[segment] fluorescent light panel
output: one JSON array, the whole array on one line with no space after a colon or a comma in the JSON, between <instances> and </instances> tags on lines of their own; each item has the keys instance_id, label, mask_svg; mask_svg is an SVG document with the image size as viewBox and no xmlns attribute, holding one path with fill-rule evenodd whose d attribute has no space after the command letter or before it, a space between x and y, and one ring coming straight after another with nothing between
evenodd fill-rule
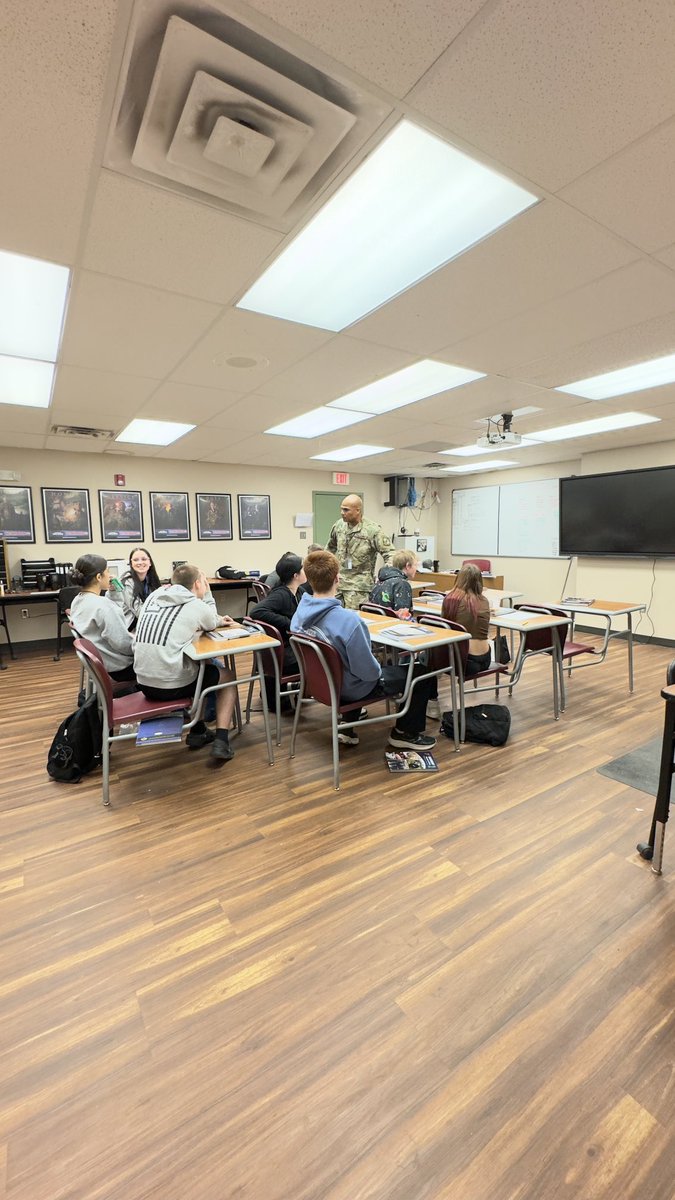
<instances>
[{"instance_id":1,"label":"fluorescent light panel","mask_svg":"<svg viewBox=\"0 0 675 1200\"><path fill-rule=\"evenodd\" d=\"M158 445L163 446L171 444L195 428L195 424L190 424L138 418L131 421L121 433L115 438L115 442L123 442L150 445Z\"/></svg>"},{"instance_id":2,"label":"fluorescent light panel","mask_svg":"<svg viewBox=\"0 0 675 1200\"><path fill-rule=\"evenodd\" d=\"M486 377L482 373L429 359L422 360L385 377L375 381L330 402L328 406L376 415L392 411L420 400L463 385L474 380Z\"/></svg>"},{"instance_id":3,"label":"fluorescent light panel","mask_svg":"<svg viewBox=\"0 0 675 1200\"><path fill-rule=\"evenodd\" d=\"M398 124L243 296L237 307L333 331L344 329L491 233L536 202L538 197L408 120Z\"/></svg>"},{"instance_id":4,"label":"fluorescent light panel","mask_svg":"<svg viewBox=\"0 0 675 1200\"><path fill-rule=\"evenodd\" d=\"M593 400L599 400L665 385L675 381L675 354L666 356L589 378L564 386L554 389Z\"/></svg>"},{"instance_id":5,"label":"fluorescent light panel","mask_svg":"<svg viewBox=\"0 0 675 1200\"><path fill-rule=\"evenodd\" d=\"M485 448L474 443L467 446L440 451L441 454L445 455L461 457L468 457L486 454L499 453L503 453L505 448L504 444ZM520 448L533 446L539 444L536 440L529 438L523 438L517 446L513 445L508 445L508 451L511 452Z\"/></svg>"},{"instance_id":6,"label":"fluorescent light panel","mask_svg":"<svg viewBox=\"0 0 675 1200\"><path fill-rule=\"evenodd\" d=\"M68 288L69 272L67 267L0 250L0 354L55 363L57 357Z\"/></svg>"},{"instance_id":7,"label":"fluorescent light panel","mask_svg":"<svg viewBox=\"0 0 675 1200\"><path fill-rule=\"evenodd\" d=\"M391 451L392 447L363 444L356 444L317 455L310 456L312 459L329 461L344 462L353 460Z\"/></svg>"},{"instance_id":8,"label":"fluorescent light panel","mask_svg":"<svg viewBox=\"0 0 675 1200\"><path fill-rule=\"evenodd\" d=\"M50 403L55 367L53 363L16 357L0 356L0 403L37 408L48 408Z\"/></svg>"},{"instance_id":9,"label":"fluorescent light panel","mask_svg":"<svg viewBox=\"0 0 675 1200\"><path fill-rule=\"evenodd\" d=\"M491 470L510 467L518 465L522 465L513 460L493 460L489 462L468 464L453 467L443 468L445 473L458 473L467 474L480 471Z\"/></svg>"},{"instance_id":10,"label":"fluorescent light panel","mask_svg":"<svg viewBox=\"0 0 675 1200\"><path fill-rule=\"evenodd\" d=\"M537 432L534 436L538 442L545 443L602 433L638 426L658 421L658 417L635 412L626 412L561 426Z\"/></svg>"},{"instance_id":11,"label":"fluorescent light panel","mask_svg":"<svg viewBox=\"0 0 675 1200\"><path fill-rule=\"evenodd\" d=\"M266 434L302 438L313 438L360 422L369 419L369 414L363 414L337 410L323 406L265 430Z\"/></svg>"}]
</instances>

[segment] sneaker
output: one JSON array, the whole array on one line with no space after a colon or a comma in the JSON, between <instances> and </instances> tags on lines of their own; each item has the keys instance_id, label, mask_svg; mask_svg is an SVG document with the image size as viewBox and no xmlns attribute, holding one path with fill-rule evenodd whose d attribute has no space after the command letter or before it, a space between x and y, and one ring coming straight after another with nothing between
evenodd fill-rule
<instances>
[{"instance_id":1,"label":"sneaker","mask_svg":"<svg viewBox=\"0 0 675 1200\"><path fill-rule=\"evenodd\" d=\"M438 699L430 699L428 702L426 711L427 717L433 720L441 720L441 711L440 704Z\"/></svg>"},{"instance_id":2,"label":"sneaker","mask_svg":"<svg viewBox=\"0 0 675 1200\"><path fill-rule=\"evenodd\" d=\"M202 748L206 745L214 741L216 735L214 731L206 729L199 732L190 731L186 738L186 744L188 748L192 750Z\"/></svg>"},{"instance_id":3,"label":"sneaker","mask_svg":"<svg viewBox=\"0 0 675 1200\"><path fill-rule=\"evenodd\" d=\"M413 735L394 728L388 738L388 744L397 749L429 750L436 745L436 738L421 734Z\"/></svg>"},{"instance_id":4,"label":"sneaker","mask_svg":"<svg viewBox=\"0 0 675 1200\"><path fill-rule=\"evenodd\" d=\"M346 745L354 746L359 744L359 738L357 733L352 729L338 733L338 741L343 744Z\"/></svg>"},{"instance_id":5,"label":"sneaker","mask_svg":"<svg viewBox=\"0 0 675 1200\"><path fill-rule=\"evenodd\" d=\"M211 757L222 762L230 761L234 756L234 751L229 742L230 741L221 738L215 737L211 752Z\"/></svg>"}]
</instances>

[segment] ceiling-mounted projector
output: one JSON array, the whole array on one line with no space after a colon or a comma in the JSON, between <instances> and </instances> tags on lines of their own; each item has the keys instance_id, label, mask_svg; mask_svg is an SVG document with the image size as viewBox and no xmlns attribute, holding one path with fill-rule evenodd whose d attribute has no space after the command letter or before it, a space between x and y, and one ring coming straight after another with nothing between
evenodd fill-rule
<instances>
[{"instance_id":1,"label":"ceiling-mounted projector","mask_svg":"<svg viewBox=\"0 0 675 1200\"><path fill-rule=\"evenodd\" d=\"M487 432L477 439L477 445L482 448L487 449L497 448L503 446L516 446L521 444L522 439L521 435L511 430L511 425L513 418L512 413L503 413L500 420L496 421L491 418L487 418Z\"/></svg>"}]
</instances>

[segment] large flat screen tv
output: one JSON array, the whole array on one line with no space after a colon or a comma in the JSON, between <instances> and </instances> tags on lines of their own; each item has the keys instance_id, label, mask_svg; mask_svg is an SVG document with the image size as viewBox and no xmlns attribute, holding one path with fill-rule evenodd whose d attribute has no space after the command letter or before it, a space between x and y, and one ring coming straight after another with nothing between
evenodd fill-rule
<instances>
[{"instance_id":1,"label":"large flat screen tv","mask_svg":"<svg viewBox=\"0 0 675 1200\"><path fill-rule=\"evenodd\" d=\"M675 465L657 468L563 478L559 480L560 554L584 556L675 556Z\"/></svg>"}]
</instances>

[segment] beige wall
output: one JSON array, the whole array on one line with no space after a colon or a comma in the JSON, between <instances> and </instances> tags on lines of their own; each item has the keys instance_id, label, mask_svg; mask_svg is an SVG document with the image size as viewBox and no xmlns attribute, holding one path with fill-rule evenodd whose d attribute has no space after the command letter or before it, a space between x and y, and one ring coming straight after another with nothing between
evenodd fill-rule
<instances>
[{"instance_id":1,"label":"beige wall","mask_svg":"<svg viewBox=\"0 0 675 1200\"><path fill-rule=\"evenodd\" d=\"M494 574L504 574L505 584L523 591L525 600L551 603L565 594L600 599L650 603L653 581L654 587L649 612L653 628L647 616L642 617L638 633L675 640L675 559L654 559L587 558L573 559L566 584L567 559L492 558ZM675 442L584 454L577 459L550 465L489 473L489 481L480 475L462 476L461 480L443 481L440 486L441 502L438 512L438 538L441 567L455 564L451 552L451 496L454 488L525 482L530 480L661 466L675 463Z\"/></svg>"},{"instance_id":2,"label":"beige wall","mask_svg":"<svg viewBox=\"0 0 675 1200\"><path fill-rule=\"evenodd\" d=\"M112 558L124 556L124 548L100 541L98 488L114 489L114 473L125 474L127 488L143 492L145 544L151 552L161 577L170 574L172 559L192 559L211 574L222 564L232 564L236 569L268 571L287 549L302 554L313 538L310 528L304 541L293 524L295 513L312 512L312 491L334 491L339 496L352 489L363 493L366 515L380 523L389 536L397 531L398 510L384 507L389 488L380 477L352 473L349 490L333 486L330 471L293 471L286 469L220 465L119 455L76 452L40 451L0 448L0 470L19 472L19 483L32 486L37 544L9 547L11 574L19 575L19 558L53 557L57 560L74 561L80 553L94 552ZM89 545L48 545L44 540L40 486L89 488L94 541ZM153 491L188 491L193 541L156 544L151 539L148 492ZM212 543L197 541L195 521L195 492L228 492L232 495L234 540ZM237 493L261 493L271 495L271 541L241 542L238 538ZM54 637L55 622L53 607L32 606L28 620L21 619L18 608L8 609L12 639L18 641ZM418 528L422 534L436 535L438 505L416 522L406 513L407 529ZM242 592L228 596L228 606L235 616L243 612ZM224 596L220 596L219 607L223 609Z\"/></svg>"}]
</instances>

